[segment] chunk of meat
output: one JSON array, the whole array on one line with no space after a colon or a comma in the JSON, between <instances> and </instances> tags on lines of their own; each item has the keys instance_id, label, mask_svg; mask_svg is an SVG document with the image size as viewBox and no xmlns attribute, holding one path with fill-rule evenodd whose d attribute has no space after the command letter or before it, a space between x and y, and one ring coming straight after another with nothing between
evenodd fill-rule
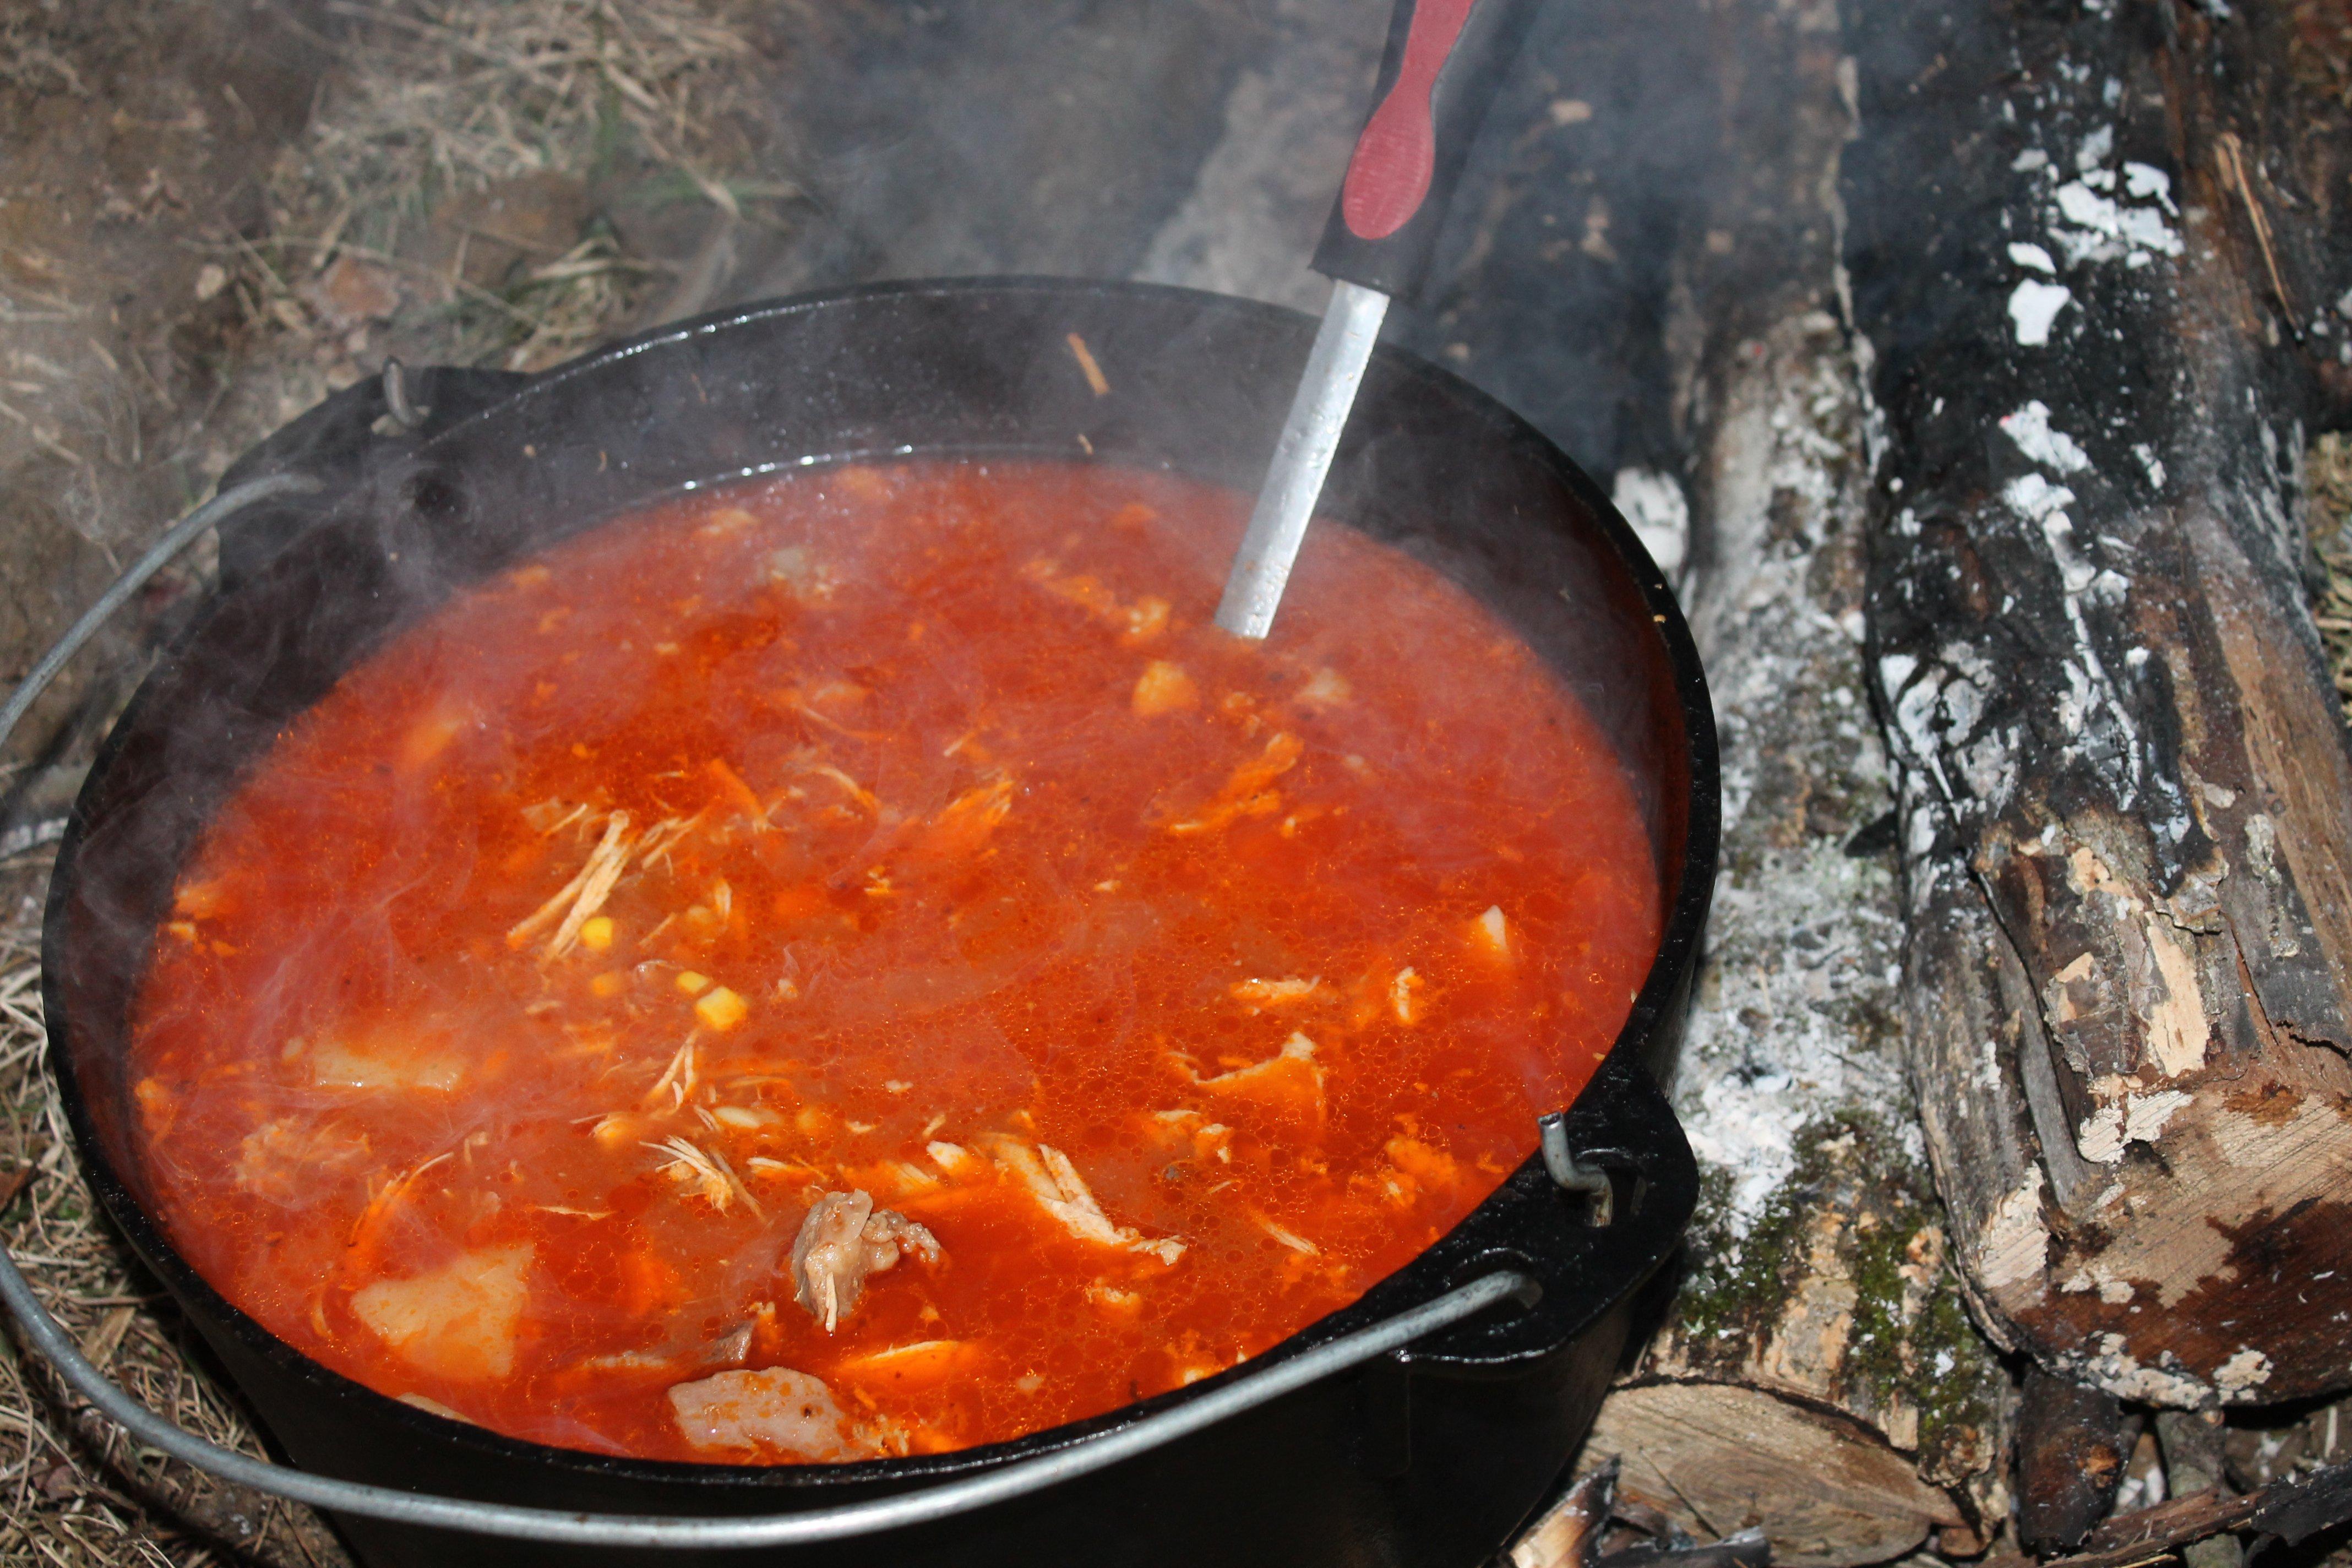
<instances>
[{"instance_id":1,"label":"chunk of meat","mask_svg":"<svg viewBox=\"0 0 2352 1568\"><path fill-rule=\"evenodd\" d=\"M1305 751L1302 742L1287 732L1277 732L1270 738L1261 754L1239 763L1217 795L1185 819L1168 823L1167 831L1179 836L1201 834L1218 830L1243 817L1266 816L1281 808L1282 797L1273 785L1297 764Z\"/></svg>"},{"instance_id":2,"label":"chunk of meat","mask_svg":"<svg viewBox=\"0 0 2352 1568\"><path fill-rule=\"evenodd\" d=\"M368 1135L334 1121L315 1124L294 1118L279 1118L265 1123L240 1141L234 1175L238 1189L272 1203L293 1204L310 1201L321 1184L342 1177L371 1153Z\"/></svg>"},{"instance_id":3,"label":"chunk of meat","mask_svg":"<svg viewBox=\"0 0 2352 1568\"><path fill-rule=\"evenodd\" d=\"M988 1140L986 1147L1001 1171L1020 1182L1044 1210L1073 1236L1096 1244L1158 1257L1164 1264L1173 1265L1184 1253L1186 1244L1174 1238L1148 1238L1133 1228L1110 1221L1073 1164L1061 1151L1050 1145L1031 1146L1017 1139L1000 1135Z\"/></svg>"},{"instance_id":4,"label":"chunk of meat","mask_svg":"<svg viewBox=\"0 0 2352 1568\"><path fill-rule=\"evenodd\" d=\"M1253 1102L1266 1109L1319 1127L1327 1109L1323 1069L1315 1062L1316 1043L1302 1032L1294 1031L1275 1057L1207 1079L1194 1076L1196 1085L1214 1095Z\"/></svg>"},{"instance_id":5,"label":"chunk of meat","mask_svg":"<svg viewBox=\"0 0 2352 1568\"><path fill-rule=\"evenodd\" d=\"M528 1297L536 1248L525 1244L466 1252L438 1268L407 1278L377 1280L354 1292L350 1301L353 1314L392 1351L418 1370L454 1380L474 1382L507 1377L512 1372L518 1325Z\"/></svg>"},{"instance_id":6,"label":"chunk of meat","mask_svg":"<svg viewBox=\"0 0 2352 1568\"><path fill-rule=\"evenodd\" d=\"M696 1448L706 1450L778 1449L804 1460L825 1462L863 1457L874 1449L854 1427L822 1379L784 1366L751 1371L728 1371L669 1388L667 1395L679 1433Z\"/></svg>"},{"instance_id":7,"label":"chunk of meat","mask_svg":"<svg viewBox=\"0 0 2352 1568\"><path fill-rule=\"evenodd\" d=\"M1390 1138L1382 1148L1389 1160L1387 1167L1369 1178L1360 1176L1352 1184L1375 1193L1394 1208L1411 1208L1426 1194L1441 1194L1459 1185L1463 1179L1460 1163L1449 1152L1407 1134Z\"/></svg>"},{"instance_id":8,"label":"chunk of meat","mask_svg":"<svg viewBox=\"0 0 2352 1568\"><path fill-rule=\"evenodd\" d=\"M1119 630L1121 642L1130 647L1148 641L1167 628L1171 608L1168 601L1150 595L1139 597L1130 605L1123 605L1100 579L1091 574L1061 574L1057 563L1046 558L1028 562L1022 569L1022 575L1057 597L1086 609L1092 616Z\"/></svg>"},{"instance_id":9,"label":"chunk of meat","mask_svg":"<svg viewBox=\"0 0 2352 1568\"><path fill-rule=\"evenodd\" d=\"M818 1194L797 1235L791 1254L796 1301L817 1317L830 1334L841 1318L854 1310L870 1276L889 1270L905 1251L928 1265L939 1262L942 1255L935 1237L924 1226L892 1210L876 1211L868 1193L859 1191Z\"/></svg>"},{"instance_id":10,"label":"chunk of meat","mask_svg":"<svg viewBox=\"0 0 2352 1568\"><path fill-rule=\"evenodd\" d=\"M803 605L814 607L830 602L841 583L833 566L807 544L787 545L770 553L767 563L767 577Z\"/></svg>"},{"instance_id":11,"label":"chunk of meat","mask_svg":"<svg viewBox=\"0 0 2352 1568\"><path fill-rule=\"evenodd\" d=\"M1320 987L1319 977L1306 979L1291 977L1283 979L1249 978L1234 984L1230 988L1230 994L1249 1006L1252 1012L1304 1002L1314 995Z\"/></svg>"},{"instance_id":12,"label":"chunk of meat","mask_svg":"<svg viewBox=\"0 0 2352 1568\"><path fill-rule=\"evenodd\" d=\"M1499 906L1491 906L1468 924L1467 930L1471 946L1494 960L1507 960L1513 956L1507 919Z\"/></svg>"}]
</instances>

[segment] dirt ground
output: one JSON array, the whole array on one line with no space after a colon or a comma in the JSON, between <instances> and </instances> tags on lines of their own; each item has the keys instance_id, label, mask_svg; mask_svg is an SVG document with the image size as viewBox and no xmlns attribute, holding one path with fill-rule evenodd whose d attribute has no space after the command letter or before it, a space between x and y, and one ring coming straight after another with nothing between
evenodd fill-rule
<instances>
[{"instance_id":1,"label":"dirt ground","mask_svg":"<svg viewBox=\"0 0 2352 1568\"><path fill-rule=\"evenodd\" d=\"M0 16L0 647L12 679L165 521L195 502L244 447L385 359L539 369L637 324L701 307L714 281L693 266L712 228L778 230L796 193L775 153L765 105L787 46L822 49L826 28L846 15L702 0L466 0L383 8L340 0L152 5L6 0ZM91 1355L152 1407L215 1439L259 1454L251 1428L158 1293L104 1226L75 1172L41 1056L35 938L46 857L89 749L204 575L202 558L152 585L128 618L36 711L0 780L0 1209L48 1300ZM68 1563L232 1562L321 1565L346 1561L333 1536L305 1511L214 1484L72 1415L10 1348L0 1375L0 1562Z\"/></svg>"}]
</instances>

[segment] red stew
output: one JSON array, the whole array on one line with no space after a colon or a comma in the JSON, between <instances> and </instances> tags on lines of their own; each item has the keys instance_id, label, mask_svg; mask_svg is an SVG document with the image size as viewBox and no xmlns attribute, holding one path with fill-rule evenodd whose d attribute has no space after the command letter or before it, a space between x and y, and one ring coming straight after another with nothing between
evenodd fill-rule
<instances>
[{"instance_id":1,"label":"red stew","mask_svg":"<svg viewBox=\"0 0 2352 1568\"><path fill-rule=\"evenodd\" d=\"M1241 645L1209 622L1244 500L1191 481L1091 465L912 463L818 471L687 497L591 531L465 594L363 662L279 738L198 846L140 996L132 1054L147 1164L173 1240L230 1300L308 1355L388 1394L527 1439L643 1457L776 1462L955 1448L1089 1415L1227 1368L1355 1299L1456 1223L1534 1148L1536 1115L1571 1100L1621 1026L1656 943L1661 892L1627 781L1593 722L1528 649L1464 593L1398 552L1333 526L1313 535L1269 643Z\"/></svg>"}]
</instances>

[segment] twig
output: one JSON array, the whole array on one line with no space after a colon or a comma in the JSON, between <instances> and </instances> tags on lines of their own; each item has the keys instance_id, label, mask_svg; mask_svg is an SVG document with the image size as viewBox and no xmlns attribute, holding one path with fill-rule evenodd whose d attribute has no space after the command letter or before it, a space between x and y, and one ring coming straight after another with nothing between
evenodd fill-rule
<instances>
[{"instance_id":1,"label":"twig","mask_svg":"<svg viewBox=\"0 0 2352 1568\"><path fill-rule=\"evenodd\" d=\"M2242 1495L2215 1488L2105 1521L2090 1533L2083 1552L2042 1563L2040 1568L2137 1568L2174 1554L2180 1548L2224 1532L2245 1530L2295 1543L2320 1531L2352 1521L2352 1461L2283 1480ZM2016 1556L1988 1560L1979 1568L2031 1568L2032 1559Z\"/></svg>"},{"instance_id":2,"label":"twig","mask_svg":"<svg viewBox=\"0 0 2352 1568\"><path fill-rule=\"evenodd\" d=\"M2265 210L2252 188L2239 139L2233 132L2223 132L2217 139L2217 154L2225 178L2233 184L2244 205L2277 301L2291 331L2300 342L2303 335L2293 301L2281 275Z\"/></svg>"}]
</instances>

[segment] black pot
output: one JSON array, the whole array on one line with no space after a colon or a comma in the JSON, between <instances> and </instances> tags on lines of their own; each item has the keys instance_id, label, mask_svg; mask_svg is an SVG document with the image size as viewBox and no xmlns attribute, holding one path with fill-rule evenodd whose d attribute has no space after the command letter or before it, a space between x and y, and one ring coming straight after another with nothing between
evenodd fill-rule
<instances>
[{"instance_id":1,"label":"black pot","mask_svg":"<svg viewBox=\"0 0 2352 1568\"><path fill-rule=\"evenodd\" d=\"M1112 1468L947 1521L775 1556L803 1563L1465 1565L1486 1560L1556 1481L1622 1351L1637 1289L1673 1250L1696 1194L1688 1146L1655 1083L1677 1040L1715 869L1719 798L1709 701L1686 626L1655 568L1595 486L1528 425L1450 374L1393 349L1376 354L1325 493L1326 514L1409 551L1478 595L1570 682L1611 737L1638 788L1667 902L1663 947L1618 1043L1568 1118L1570 1149L1612 1173L1614 1218L1602 1226L1532 1158L1447 1237L1354 1304L1217 1378L1091 1420L961 1453L827 1466L755 1468L629 1460L517 1441L398 1404L308 1361L230 1305L192 1270L151 1216L122 1070L128 1012L182 864L202 827L281 726L389 635L512 558L678 489L801 464L916 453L1025 453L1163 468L1247 490L1261 479L1315 323L1291 311L1185 290L1043 279L888 286L752 308L658 331L530 378L439 370L411 378L411 427L399 429L376 383L338 395L250 454L231 479L293 467L328 481L319 497L247 515L223 539L223 591L149 678L102 750L62 843L45 926L45 994L54 1063L88 1174L134 1247L181 1302L292 1462L317 1472L464 1497L581 1510L678 1514L780 1512L905 1490L1055 1449L1227 1384L1501 1267L1524 1271L1543 1292ZM347 1537L373 1565L674 1561L675 1553L546 1548L348 1519ZM1111 385L1097 396L1066 342L1081 335Z\"/></svg>"}]
</instances>

